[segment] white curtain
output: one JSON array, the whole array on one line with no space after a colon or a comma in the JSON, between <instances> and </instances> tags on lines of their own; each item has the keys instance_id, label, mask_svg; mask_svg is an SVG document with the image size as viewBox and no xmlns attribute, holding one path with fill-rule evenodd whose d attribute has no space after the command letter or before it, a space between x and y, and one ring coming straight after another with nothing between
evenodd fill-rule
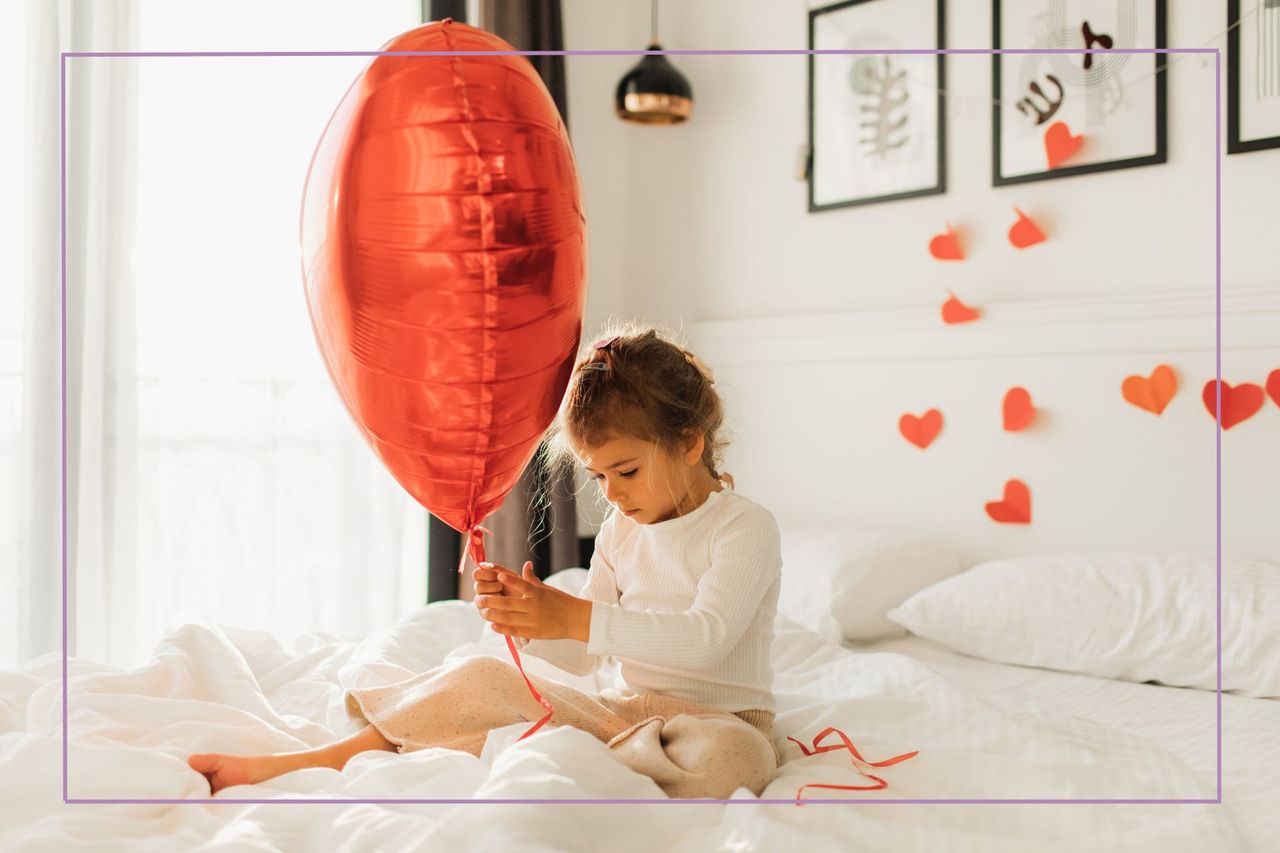
<instances>
[{"instance_id":1,"label":"white curtain","mask_svg":"<svg viewBox=\"0 0 1280 853\"><path fill-rule=\"evenodd\" d=\"M74 57L67 60L66 149L66 379L69 649L115 663L131 660L130 636L119 626L139 623L132 606L136 581L136 372L135 283L129 260L135 233L137 141L137 60ZM70 50L126 51L136 48L137 6L128 0L109 3L78 4L69 19Z\"/></svg>"},{"instance_id":2,"label":"white curtain","mask_svg":"<svg viewBox=\"0 0 1280 853\"><path fill-rule=\"evenodd\" d=\"M13 274L5 276L8 412L2 438L7 460L6 495L12 502L0 519L5 529L2 577L12 618L5 620L4 663L11 664L61 647L62 461L61 419L60 206L61 84L60 51L72 49L67 4L30 1L6 6L3 15L16 17L0 28L15 40L7 45L16 59L5 76L5 104L22 120L9 125L1 171L18 193L5 194L4 235L20 235L4 252L5 257L22 259Z\"/></svg>"},{"instance_id":3,"label":"white curtain","mask_svg":"<svg viewBox=\"0 0 1280 853\"><path fill-rule=\"evenodd\" d=\"M298 273L297 217L302 177L321 128L363 59L115 58L70 58L67 109L67 468L70 648L74 655L126 666L140 664L176 610L196 609L219 621L289 636L314 629L353 637L386 623L426 600L426 515L390 478L365 446L329 384L312 337ZM23 452L17 534L0 582L15 591L20 619L4 664L60 648L61 567L58 50L371 50L418 22L418 3L388 0L342 15L336 2L206 3L145 0L63 4L30 1L26 7L28 38L26 157L27 256L21 334L21 406L9 406ZM0 360L0 401L5 400L5 363Z\"/></svg>"}]
</instances>

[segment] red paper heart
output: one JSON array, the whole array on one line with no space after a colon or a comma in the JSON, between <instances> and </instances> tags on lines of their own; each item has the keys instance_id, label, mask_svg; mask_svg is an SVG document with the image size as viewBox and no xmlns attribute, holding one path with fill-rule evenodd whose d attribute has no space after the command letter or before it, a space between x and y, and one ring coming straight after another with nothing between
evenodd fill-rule
<instances>
[{"instance_id":1,"label":"red paper heart","mask_svg":"<svg viewBox=\"0 0 1280 853\"><path fill-rule=\"evenodd\" d=\"M981 315L980 311L965 304L953 295L949 294L949 299L943 304L941 312L944 323L951 324L963 323L977 320Z\"/></svg>"},{"instance_id":2,"label":"red paper heart","mask_svg":"<svg viewBox=\"0 0 1280 853\"><path fill-rule=\"evenodd\" d=\"M1221 420L1223 430L1228 429L1248 419L1260 409L1265 399L1263 390L1260 386L1250 383L1242 383L1234 388L1224 381L1221 384L1222 409ZM1218 380L1211 380L1204 386L1202 397L1204 403L1211 416L1217 418L1215 386Z\"/></svg>"},{"instance_id":3,"label":"red paper heart","mask_svg":"<svg viewBox=\"0 0 1280 853\"><path fill-rule=\"evenodd\" d=\"M927 448L937 436L943 425L943 417L940 411L936 409L930 409L919 417L909 414L902 415L899 421L900 432L910 442L923 449Z\"/></svg>"},{"instance_id":4,"label":"red paper heart","mask_svg":"<svg viewBox=\"0 0 1280 853\"><path fill-rule=\"evenodd\" d=\"M946 232L932 237L929 246L930 254L935 258L941 260L964 260L964 255L955 233L948 223Z\"/></svg>"},{"instance_id":5,"label":"red paper heart","mask_svg":"<svg viewBox=\"0 0 1280 853\"><path fill-rule=\"evenodd\" d=\"M1065 122L1057 121L1050 125L1044 136L1044 142L1047 158L1048 167L1051 171L1076 154L1084 143L1084 135L1073 135Z\"/></svg>"},{"instance_id":6,"label":"red paper heart","mask_svg":"<svg viewBox=\"0 0 1280 853\"><path fill-rule=\"evenodd\" d=\"M1265 387L1267 392L1276 405L1280 407L1280 369L1276 369L1271 372L1267 378Z\"/></svg>"},{"instance_id":7,"label":"red paper heart","mask_svg":"<svg viewBox=\"0 0 1280 853\"><path fill-rule=\"evenodd\" d=\"M1122 384L1122 393L1125 400L1138 407L1160 415L1177 391L1177 380L1174 371L1167 365L1162 365L1156 367L1149 377L1134 375L1126 377Z\"/></svg>"},{"instance_id":8,"label":"red paper heart","mask_svg":"<svg viewBox=\"0 0 1280 853\"><path fill-rule=\"evenodd\" d=\"M1014 478L1006 482L1004 490L1004 500L997 502L989 502L985 505L986 511L993 520L1000 523L1015 524L1029 524L1031 520L1031 497L1028 487L1021 481Z\"/></svg>"},{"instance_id":9,"label":"red paper heart","mask_svg":"<svg viewBox=\"0 0 1280 853\"><path fill-rule=\"evenodd\" d=\"M1014 387L1009 389L1004 398L1003 405L1003 427L1005 431L1014 432L1024 430L1035 418L1035 409L1028 391L1020 387Z\"/></svg>"},{"instance_id":10,"label":"red paper heart","mask_svg":"<svg viewBox=\"0 0 1280 853\"><path fill-rule=\"evenodd\" d=\"M1015 211L1018 215L1018 219L1011 227L1008 233L1009 242L1016 248L1025 248L1047 240L1046 236L1034 221L1019 209L1015 207Z\"/></svg>"}]
</instances>

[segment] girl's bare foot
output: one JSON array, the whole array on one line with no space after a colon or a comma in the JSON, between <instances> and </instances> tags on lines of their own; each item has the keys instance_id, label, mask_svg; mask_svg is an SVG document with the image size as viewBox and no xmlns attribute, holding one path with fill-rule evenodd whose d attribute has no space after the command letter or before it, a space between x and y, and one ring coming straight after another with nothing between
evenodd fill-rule
<instances>
[{"instance_id":1,"label":"girl's bare foot","mask_svg":"<svg viewBox=\"0 0 1280 853\"><path fill-rule=\"evenodd\" d=\"M359 732L341 741L314 750L286 753L249 755L211 754L192 754L188 759L189 766L206 777L213 794L229 786L258 783L292 771L314 767L327 767L341 771L351 757L363 751L374 750L397 751L396 745L384 738L373 725L367 725Z\"/></svg>"}]
</instances>

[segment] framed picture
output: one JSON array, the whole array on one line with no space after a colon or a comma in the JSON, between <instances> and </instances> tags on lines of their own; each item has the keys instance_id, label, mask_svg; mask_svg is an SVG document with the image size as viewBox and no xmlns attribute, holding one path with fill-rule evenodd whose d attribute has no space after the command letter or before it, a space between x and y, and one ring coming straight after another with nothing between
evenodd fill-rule
<instances>
[{"instance_id":1,"label":"framed picture","mask_svg":"<svg viewBox=\"0 0 1280 853\"><path fill-rule=\"evenodd\" d=\"M1167 162L1167 54L1141 53L993 54L993 185L997 186ZM996 48L1042 49L1083 49L1164 48L1166 44L1166 0L993 0L993 43Z\"/></svg>"},{"instance_id":2,"label":"framed picture","mask_svg":"<svg viewBox=\"0 0 1280 853\"><path fill-rule=\"evenodd\" d=\"M809 212L944 193L945 187L944 57L940 54L809 54L808 58ZM944 47L943 0L849 0L809 11L808 43L811 50L930 50Z\"/></svg>"},{"instance_id":3,"label":"framed picture","mask_svg":"<svg viewBox=\"0 0 1280 853\"><path fill-rule=\"evenodd\" d=\"M1233 154L1280 147L1280 0L1228 0L1228 46L1227 65L1228 131L1227 152ZM1242 5L1245 17L1241 19Z\"/></svg>"}]
</instances>

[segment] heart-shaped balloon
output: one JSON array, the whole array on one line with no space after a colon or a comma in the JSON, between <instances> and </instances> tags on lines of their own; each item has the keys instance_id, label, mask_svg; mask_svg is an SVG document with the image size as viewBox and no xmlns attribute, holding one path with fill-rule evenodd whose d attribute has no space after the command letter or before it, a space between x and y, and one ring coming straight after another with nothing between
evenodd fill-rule
<instances>
[{"instance_id":1,"label":"heart-shaped balloon","mask_svg":"<svg viewBox=\"0 0 1280 853\"><path fill-rule=\"evenodd\" d=\"M586 234L578 175L566 128L546 87L526 57L518 55L377 56L353 83L323 133L305 183L301 232L306 298L320 351L339 394L369 444L398 482L422 505L457 530L472 533L472 557L477 553L478 524L499 507L523 471L563 399L580 341L585 288ZM448 20L417 28L390 41L383 51L514 51L508 43L484 31Z\"/></svg>"}]
</instances>

